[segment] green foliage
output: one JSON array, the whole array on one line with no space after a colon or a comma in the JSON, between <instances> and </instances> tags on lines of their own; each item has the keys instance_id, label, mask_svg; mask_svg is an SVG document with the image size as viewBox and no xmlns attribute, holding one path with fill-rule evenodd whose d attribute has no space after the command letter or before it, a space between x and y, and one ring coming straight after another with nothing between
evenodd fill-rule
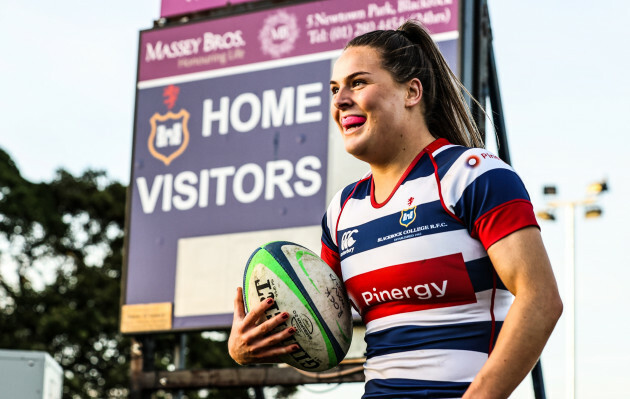
<instances>
[{"instance_id":1,"label":"green foliage","mask_svg":"<svg viewBox=\"0 0 630 399\"><path fill-rule=\"evenodd\" d=\"M64 369L64 398L105 397L125 397L128 385L130 341L118 332L124 217L126 189L122 184L108 181L103 172L88 171L76 178L61 169L50 183L31 183L23 178L8 154L0 150L0 260L4 266L15 269L15 279L0 276L0 323L3 332L0 336L0 348L47 351Z\"/></svg>"},{"instance_id":2,"label":"green foliage","mask_svg":"<svg viewBox=\"0 0 630 399\"><path fill-rule=\"evenodd\" d=\"M0 148L0 264L5 272L0 278L0 348L46 351L64 368L64 399L87 398L126 398L129 394L130 357L131 339L119 333L119 317L126 190L125 186L109 180L104 172L88 171L77 177L59 169L51 182L33 183L23 178L10 156ZM222 333L198 333L188 333L186 368L195 369L234 367L235 363L227 355L227 335ZM152 337L155 341L155 370L175 370L174 349L179 341L179 335L168 334ZM185 391L183 398L249 398L254 396L252 391L244 388ZM278 388L274 398L284 398L295 392L295 388ZM172 393L158 392L152 396L158 398L170 398Z\"/></svg>"}]
</instances>

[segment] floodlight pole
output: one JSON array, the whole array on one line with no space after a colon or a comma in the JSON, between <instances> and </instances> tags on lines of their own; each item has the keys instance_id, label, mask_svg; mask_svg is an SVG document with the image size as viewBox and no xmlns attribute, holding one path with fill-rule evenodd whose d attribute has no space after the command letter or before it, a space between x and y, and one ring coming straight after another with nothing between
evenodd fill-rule
<instances>
[{"instance_id":1,"label":"floodlight pole","mask_svg":"<svg viewBox=\"0 0 630 399\"><path fill-rule=\"evenodd\" d=\"M575 210L576 202L567 202L567 224L566 228L567 240L566 254L567 258L567 263L566 267L567 275L567 296L569 299L569 308L567 312L567 359L568 363L567 372L567 398L574 399L576 392L575 386L576 382L575 373L575 331L576 327L575 318L575 302L576 298L575 291Z\"/></svg>"},{"instance_id":2,"label":"floodlight pole","mask_svg":"<svg viewBox=\"0 0 630 399\"><path fill-rule=\"evenodd\" d=\"M575 240L576 231L575 230L575 210L577 206L591 205L597 201L593 197L588 197L583 199L570 201L553 201L546 204L550 208L566 208L566 263L565 267L566 279L566 291L565 298L568 299L564 302L566 326L566 357L567 399L573 399L576 397L576 342L575 338L576 326L576 290L575 255L576 251Z\"/></svg>"},{"instance_id":3,"label":"floodlight pole","mask_svg":"<svg viewBox=\"0 0 630 399\"><path fill-rule=\"evenodd\" d=\"M186 333L181 333L179 337L180 339L178 344L175 349L175 357L174 362L178 370L184 370L186 366L186 350L188 337ZM183 399L183 389L178 390L176 395L176 399Z\"/></svg>"}]
</instances>

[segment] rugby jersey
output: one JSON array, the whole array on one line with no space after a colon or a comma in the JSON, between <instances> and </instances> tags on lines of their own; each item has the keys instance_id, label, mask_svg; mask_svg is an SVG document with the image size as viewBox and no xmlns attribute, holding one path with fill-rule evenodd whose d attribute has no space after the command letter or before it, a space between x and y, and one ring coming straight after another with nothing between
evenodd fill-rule
<instances>
[{"instance_id":1,"label":"rugby jersey","mask_svg":"<svg viewBox=\"0 0 630 399\"><path fill-rule=\"evenodd\" d=\"M485 250L498 240L519 229L537 224L528 194L521 180L510 166L486 150L453 145L444 139L438 139L421 151L408 168L387 200L380 204L375 201L373 179L369 176L343 189L333 198L322 221L322 257L343 280L353 305L360 313L366 325L367 359L365 363L365 398L460 398L488 357L513 298L496 273Z\"/></svg>"}]
</instances>

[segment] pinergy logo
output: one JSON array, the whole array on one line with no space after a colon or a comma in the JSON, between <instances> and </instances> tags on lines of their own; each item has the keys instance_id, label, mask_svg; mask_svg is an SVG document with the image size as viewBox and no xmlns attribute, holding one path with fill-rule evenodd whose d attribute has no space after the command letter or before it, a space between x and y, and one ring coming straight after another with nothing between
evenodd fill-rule
<instances>
[{"instance_id":1,"label":"pinergy logo","mask_svg":"<svg viewBox=\"0 0 630 399\"><path fill-rule=\"evenodd\" d=\"M466 161L467 166L471 168L474 168L478 166L480 162L480 158L479 157L475 155L472 155L468 157Z\"/></svg>"},{"instance_id":2,"label":"pinergy logo","mask_svg":"<svg viewBox=\"0 0 630 399\"><path fill-rule=\"evenodd\" d=\"M355 250L353 246L356 242L357 241L353 238L353 234L358 233L358 229L352 229L354 230L350 230L343 233L341 241L341 251L342 251L340 255L342 256L346 254L351 253Z\"/></svg>"}]
</instances>

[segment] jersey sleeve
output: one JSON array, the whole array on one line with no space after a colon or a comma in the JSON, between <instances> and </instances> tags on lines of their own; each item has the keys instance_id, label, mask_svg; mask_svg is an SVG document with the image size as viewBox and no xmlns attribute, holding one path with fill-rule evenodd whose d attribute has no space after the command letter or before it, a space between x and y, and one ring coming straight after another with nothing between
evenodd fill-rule
<instances>
[{"instance_id":1,"label":"jersey sleeve","mask_svg":"<svg viewBox=\"0 0 630 399\"><path fill-rule=\"evenodd\" d=\"M342 191L340 191L332 199L322 220L322 236L321 238L322 244L320 257L329 265L340 279L342 278L339 250L337 243L336 234L337 221L341 210L340 200L341 202Z\"/></svg>"},{"instance_id":2,"label":"jersey sleeve","mask_svg":"<svg viewBox=\"0 0 630 399\"><path fill-rule=\"evenodd\" d=\"M444 201L447 208L466 225L471 236L480 240L485 249L504 237L518 230L528 226L538 226L530 199L526 189L521 179L512 168L495 155L483 149L474 148L463 152L444 176L441 182Z\"/></svg>"}]
</instances>

